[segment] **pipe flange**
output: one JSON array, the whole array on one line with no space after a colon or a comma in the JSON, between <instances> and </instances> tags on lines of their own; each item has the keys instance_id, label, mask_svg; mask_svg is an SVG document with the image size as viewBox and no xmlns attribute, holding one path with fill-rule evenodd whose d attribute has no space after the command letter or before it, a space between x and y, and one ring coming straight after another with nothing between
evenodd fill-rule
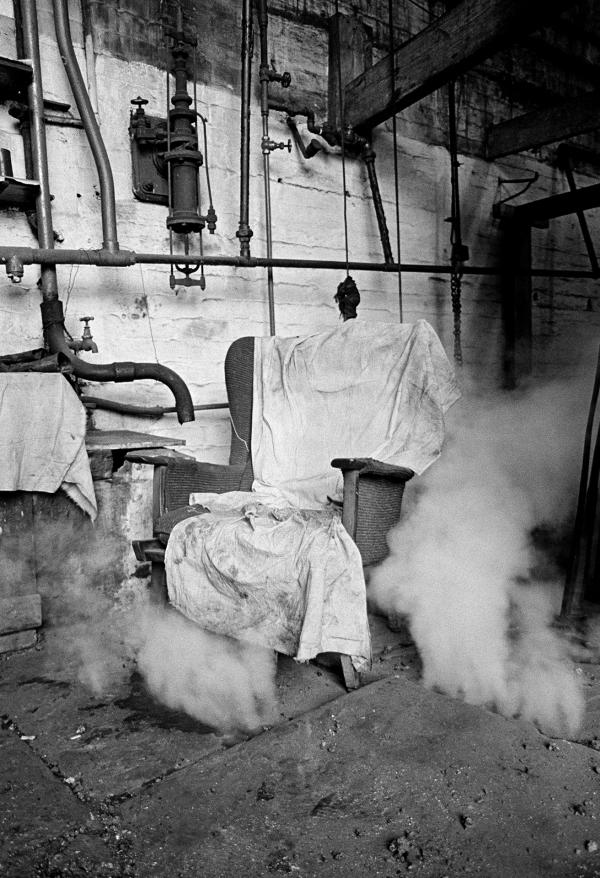
<instances>
[{"instance_id":1,"label":"pipe flange","mask_svg":"<svg viewBox=\"0 0 600 878\"><path fill-rule=\"evenodd\" d=\"M114 380L116 382L130 382L135 380L136 376L136 364L132 362L116 362L113 364Z\"/></svg>"}]
</instances>

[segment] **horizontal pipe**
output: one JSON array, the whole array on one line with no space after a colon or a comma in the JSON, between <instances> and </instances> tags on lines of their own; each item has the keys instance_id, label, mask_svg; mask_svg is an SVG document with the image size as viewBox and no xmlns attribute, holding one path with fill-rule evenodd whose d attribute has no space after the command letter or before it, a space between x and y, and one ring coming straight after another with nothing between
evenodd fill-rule
<instances>
[{"instance_id":1,"label":"horizontal pipe","mask_svg":"<svg viewBox=\"0 0 600 878\"><path fill-rule=\"evenodd\" d=\"M26 265L36 264L43 265L91 265L105 267L125 267L141 264L188 265L219 266L239 268L263 268L271 266L278 268L346 271L345 260L313 260L303 259L252 257L248 259L230 256L204 256L201 260L197 255L146 253L122 250L113 254L104 250L62 250L0 246L0 263L5 263L9 257L16 256ZM589 278L596 276L591 270L563 269L517 269L502 267L474 266L463 265L462 272L466 275L502 276L514 274L541 277ZM349 260L348 270L393 273L451 274L453 270L449 264L441 263L422 264L414 263L388 263L357 261Z\"/></svg>"},{"instance_id":2,"label":"horizontal pipe","mask_svg":"<svg viewBox=\"0 0 600 878\"><path fill-rule=\"evenodd\" d=\"M5 362L0 362L0 372L39 372L43 373L56 372L60 372L64 374L72 374L73 370L72 365L68 357L60 352L39 358L33 359L27 362L21 361L15 361L9 364Z\"/></svg>"},{"instance_id":3,"label":"horizontal pipe","mask_svg":"<svg viewBox=\"0 0 600 878\"><path fill-rule=\"evenodd\" d=\"M43 348L38 348L31 350L4 355L0 355L0 365L10 365L20 363L29 362L40 359L47 355L47 351Z\"/></svg>"},{"instance_id":4,"label":"horizontal pipe","mask_svg":"<svg viewBox=\"0 0 600 878\"><path fill-rule=\"evenodd\" d=\"M84 404L90 407L125 414L130 414L142 417L159 417L169 413L174 413L177 411L176 407L150 406L142 406L128 403L124 403L114 400L87 395L82 395L81 399ZM193 411L205 411L230 408L228 403L218 403L214 404L194 405Z\"/></svg>"}]
</instances>

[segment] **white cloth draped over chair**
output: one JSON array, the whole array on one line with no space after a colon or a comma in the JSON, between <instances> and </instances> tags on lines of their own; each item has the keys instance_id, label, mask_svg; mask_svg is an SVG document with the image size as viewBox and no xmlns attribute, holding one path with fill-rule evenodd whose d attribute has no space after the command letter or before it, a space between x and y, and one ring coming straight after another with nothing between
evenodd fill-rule
<instances>
[{"instance_id":1,"label":"white cloth draped over chair","mask_svg":"<svg viewBox=\"0 0 600 878\"><path fill-rule=\"evenodd\" d=\"M341 495L341 475L329 465L334 457L367 457L422 473L440 454L444 437L444 413L459 396L452 368L434 330L423 320L413 325L368 323L351 320L329 331L298 338L263 338L255 346L252 436L253 491L192 495L189 502L205 504L211 513L179 522L170 535L165 558L169 597L174 606L207 630L260 643L304 661L329 650L350 655L358 671L370 661L370 648L365 585L360 553L344 529L337 509L327 500Z\"/></svg>"}]
</instances>

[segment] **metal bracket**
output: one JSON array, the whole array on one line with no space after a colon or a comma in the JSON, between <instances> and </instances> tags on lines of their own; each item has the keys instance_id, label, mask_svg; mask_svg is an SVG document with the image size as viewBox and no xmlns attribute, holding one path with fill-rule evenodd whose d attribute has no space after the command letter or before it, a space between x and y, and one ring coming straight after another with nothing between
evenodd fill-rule
<instances>
[{"instance_id":1,"label":"metal bracket","mask_svg":"<svg viewBox=\"0 0 600 878\"><path fill-rule=\"evenodd\" d=\"M138 108L131 112L129 129L132 161L133 189L134 196L140 201L168 205L168 174L164 157L167 150L167 119L148 115L144 111L146 100L138 96L130 102Z\"/></svg>"},{"instance_id":2,"label":"metal bracket","mask_svg":"<svg viewBox=\"0 0 600 878\"><path fill-rule=\"evenodd\" d=\"M592 270L595 277L600 277L600 268L584 211L579 208L576 213ZM571 192L575 193L577 189L573 173L570 149L569 144L564 143L559 146L557 152L558 165L560 169L564 171Z\"/></svg>"}]
</instances>

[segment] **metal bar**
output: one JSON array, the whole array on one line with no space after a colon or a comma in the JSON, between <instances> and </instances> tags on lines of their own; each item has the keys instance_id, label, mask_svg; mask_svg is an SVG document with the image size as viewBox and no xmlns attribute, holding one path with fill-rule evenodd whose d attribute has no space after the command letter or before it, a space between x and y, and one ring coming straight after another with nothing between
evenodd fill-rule
<instances>
[{"instance_id":1,"label":"metal bar","mask_svg":"<svg viewBox=\"0 0 600 878\"><path fill-rule=\"evenodd\" d=\"M114 182L109 159L73 47L70 30L67 0L53 0L56 35L64 66L98 171L101 194L101 210L103 234L103 248L111 252L119 249L117 229Z\"/></svg>"},{"instance_id":2,"label":"metal bar","mask_svg":"<svg viewBox=\"0 0 600 878\"><path fill-rule=\"evenodd\" d=\"M121 251L117 253L83 250L49 250L0 246L0 264L5 262L10 256L15 256L25 264L55 265L62 264L91 265L105 267L127 267L139 264L199 264L198 255L146 253L136 253L132 251ZM326 270L346 270L346 260L319 260L253 257L246 259L224 256L205 256L200 263L205 266L218 266L238 268L264 268L270 265L276 268ZM581 269L532 269L528 271L508 269L504 267L474 266L464 265L463 270L464 275L497 276L512 274L540 277L595 278L593 271ZM400 271L408 273L437 274L450 274L453 270L452 266L444 263L386 263L355 261L351 260L348 264L350 270L390 273Z\"/></svg>"}]
</instances>

